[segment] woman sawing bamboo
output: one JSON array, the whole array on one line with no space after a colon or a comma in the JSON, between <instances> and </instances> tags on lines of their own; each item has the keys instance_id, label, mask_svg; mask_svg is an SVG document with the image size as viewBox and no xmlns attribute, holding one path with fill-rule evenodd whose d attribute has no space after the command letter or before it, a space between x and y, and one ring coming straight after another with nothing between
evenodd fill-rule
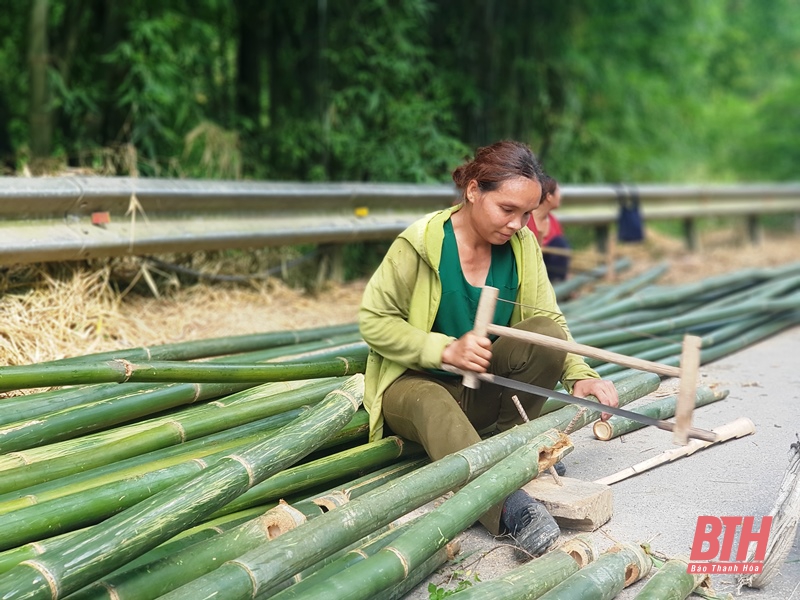
<instances>
[{"instance_id":1,"label":"woman sawing bamboo","mask_svg":"<svg viewBox=\"0 0 800 600\"><path fill-rule=\"evenodd\" d=\"M487 372L552 389L559 380L569 392L579 397L594 396L604 405L618 406L617 391L611 382L602 379L579 356L559 350L529 344L505 337L492 340L471 333L482 286L499 287L500 299L492 323L571 340L568 326L558 307L535 236L524 226L541 199L544 171L529 147L516 141L503 141L478 149L474 158L454 170L453 179L461 194L461 203L421 218L397 237L365 289L359 315L360 332L371 348L366 369L365 405L370 415L370 439L377 439L390 432L422 444L433 461L480 441L480 433L502 432L523 421L511 398L516 392L486 383L476 390L463 386L460 377L444 371L448 366L478 372ZM525 552L541 554L558 539L559 528L544 506L519 489L484 515L480 522L494 534L510 533ZM517 394L529 419L538 417L546 397L530 394Z\"/></svg>"}]
</instances>

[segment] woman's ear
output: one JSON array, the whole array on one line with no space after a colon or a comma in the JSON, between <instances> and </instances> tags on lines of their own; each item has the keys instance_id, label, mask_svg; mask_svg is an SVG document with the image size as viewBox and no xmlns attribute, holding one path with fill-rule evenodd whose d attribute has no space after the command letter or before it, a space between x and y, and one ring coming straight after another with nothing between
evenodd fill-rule
<instances>
[{"instance_id":1,"label":"woman's ear","mask_svg":"<svg viewBox=\"0 0 800 600\"><path fill-rule=\"evenodd\" d=\"M477 180L473 179L468 183L465 193L465 197L467 201L471 202L475 202L479 195L480 189L479 191Z\"/></svg>"}]
</instances>

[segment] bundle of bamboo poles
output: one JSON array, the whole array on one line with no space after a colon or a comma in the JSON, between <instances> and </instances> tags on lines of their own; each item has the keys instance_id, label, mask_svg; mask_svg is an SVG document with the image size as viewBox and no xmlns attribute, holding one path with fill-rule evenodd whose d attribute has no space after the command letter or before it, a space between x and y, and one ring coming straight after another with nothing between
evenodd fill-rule
<instances>
[{"instance_id":1,"label":"bundle of bamboo poles","mask_svg":"<svg viewBox=\"0 0 800 600\"><path fill-rule=\"evenodd\" d=\"M0 415L0 598L74 599L368 597L399 598L457 551L457 536L490 506L571 449L558 432L593 424L601 414L549 400L540 418L431 464L420 446L394 437L368 444L366 415L360 406L367 349L353 325L332 328L270 333L105 353L17 367L0 367L0 390L65 387L2 399ZM562 303L577 341L637 357L678 365L681 337L688 332L702 337L701 361L712 361L800 321L800 264L772 269L750 270L683 286L655 286L663 267ZM602 587L604 597L613 597L634 568L644 578L650 565L628 546L599 561L623 574L599 581L584 564L572 565L572 552L530 562L535 578L548 581L539 594L559 586L561 597L580 597L582 586ZM661 382L659 376L588 359L603 376L615 382L622 406L653 392ZM399 529L395 523L424 504L457 487L460 491L434 511ZM632 430L629 423L611 420L604 435L612 436ZM725 393L698 390L699 404L723 399ZM646 409L661 419L669 414L664 402ZM508 574L507 581L525 580L530 574ZM510 587L499 580L492 590Z\"/></svg>"}]
</instances>

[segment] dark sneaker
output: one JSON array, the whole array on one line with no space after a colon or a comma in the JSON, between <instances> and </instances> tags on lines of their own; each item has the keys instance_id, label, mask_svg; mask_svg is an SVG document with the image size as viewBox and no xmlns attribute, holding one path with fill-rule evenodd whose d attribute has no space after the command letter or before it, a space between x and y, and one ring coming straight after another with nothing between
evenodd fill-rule
<instances>
[{"instance_id":1,"label":"dark sneaker","mask_svg":"<svg viewBox=\"0 0 800 600\"><path fill-rule=\"evenodd\" d=\"M522 550L531 555L536 556L544 553L555 543L560 534L560 528L554 519L547 511L543 504L535 500L522 490L517 490L506 499L502 513L502 521L508 532Z\"/></svg>"},{"instance_id":2,"label":"dark sneaker","mask_svg":"<svg viewBox=\"0 0 800 600\"><path fill-rule=\"evenodd\" d=\"M554 465L556 472L559 476L564 476L566 473L566 467L562 461L557 461Z\"/></svg>"}]
</instances>

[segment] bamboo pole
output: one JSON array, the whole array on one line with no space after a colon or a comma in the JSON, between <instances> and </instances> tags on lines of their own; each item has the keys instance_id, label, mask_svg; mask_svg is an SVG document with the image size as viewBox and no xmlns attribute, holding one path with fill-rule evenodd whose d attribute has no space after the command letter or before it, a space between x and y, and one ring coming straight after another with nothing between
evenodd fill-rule
<instances>
[{"instance_id":1,"label":"bamboo pole","mask_svg":"<svg viewBox=\"0 0 800 600\"><path fill-rule=\"evenodd\" d=\"M596 561L581 569L541 596L539 600L611 600L624 588L646 576L652 567L652 562L639 545L623 543L611 548L601 555Z\"/></svg>"},{"instance_id":2,"label":"bamboo pole","mask_svg":"<svg viewBox=\"0 0 800 600\"><path fill-rule=\"evenodd\" d=\"M387 531L363 544L357 542L357 547L349 550L337 558L322 565L318 563L273 588L280 591L274 594L270 593L269 598L276 600L288 600L296 598L302 593L330 577L370 557L393 541L408 529L413 521L400 525L389 525Z\"/></svg>"},{"instance_id":3,"label":"bamboo pole","mask_svg":"<svg viewBox=\"0 0 800 600\"><path fill-rule=\"evenodd\" d=\"M231 364L200 362L166 361L153 361L145 363L132 363L123 359L117 359L88 364L76 363L48 366L45 370L38 365L5 366L0 368L0 389L15 389L112 382L121 383L154 383L257 383L349 375L364 369L365 353L363 357L353 359L353 366L340 359L313 362Z\"/></svg>"},{"instance_id":4,"label":"bamboo pole","mask_svg":"<svg viewBox=\"0 0 800 600\"><path fill-rule=\"evenodd\" d=\"M569 297L572 293L581 287L599 279L606 274L606 265L601 265L583 273L575 274L565 281L556 283L553 287L557 300L564 300ZM614 266L617 271L621 271L628 268L632 265L632 260L626 257L622 257L615 262Z\"/></svg>"},{"instance_id":5,"label":"bamboo pole","mask_svg":"<svg viewBox=\"0 0 800 600\"><path fill-rule=\"evenodd\" d=\"M346 378L329 378L331 379L303 380L264 384L222 397L210 402L202 402L180 407L167 414L163 414L112 428L56 442L44 442L40 445L0 456L0 471L6 471L20 466L72 457L77 463L93 454L114 453L119 444L133 444L132 437L144 433L146 438L152 434L151 430L166 424L165 434L171 426L175 431L163 437L157 436L152 446L145 445L145 449L154 450L223 431L230 417L224 411L229 410L238 412L241 408L249 416L253 415L242 406L249 403L266 404L255 416L272 416L317 401L319 392L324 390L326 394L340 384ZM308 402L297 405L299 397L308 397ZM81 417L74 423L77 428L86 420ZM122 451L117 456L126 457L135 455ZM96 466L104 462L88 460L88 464ZM107 462L120 459L115 457ZM51 468L55 470L56 466L51 464Z\"/></svg>"},{"instance_id":6,"label":"bamboo pole","mask_svg":"<svg viewBox=\"0 0 800 600\"><path fill-rule=\"evenodd\" d=\"M610 485L655 467L690 455L699 450L712 445L755 433L754 424L748 418L742 417L712 430L717 436L717 440L713 442L698 440L693 440L684 446L672 449L608 476L595 480L596 483Z\"/></svg>"},{"instance_id":7,"label":"bamboo pole","mask_svg":"<svg viewBox=\"0 0 800 600\"><path fill-rule=\"evenodd\" d=\"M688 560L683 557L677 557L666 561L647 582L635 597L635 600L683 600L691 594L693 590L707 579L708 575L687 573Z\"/></svg>"},{"instance_id":8,"label":"bamboo pole","mask_svg":"<svg viewBox=\"0 0 800 600\"><path fill-rule=\"evenodd\" d=\"M738 588L745 586L752 588L764 588L778 574L793 545L800 520L800 436L798 441L790 445L789 462L785 471L773 508L770 513L773 518L763 566L761 573L737 577ZM750 562L754 561L755 551L750 550L745 561Z\"/></svg>"},{"instance_id":9,"label":"bamboo pole","mask_svg":"<svg viewBox=\"0 0 800 600\"><path fill-rule=\"evenodd\" d=\"M382 600L399 600L405 597L408 592L442 566L445 562L454 560L461 550L461 545L456 539L438 550L426 560L418 567L412 570L406 578L401 582L396 584L385 590L382 595Z\"/></svg>"},{"instance_id":10,"label":"bamboo pole","mask_svg":"<svg viewBox=\"0 0 800 600\"><path fill-rule=\"evenodd\" d=\"M292 529L312 518L322 514L319 506L312 502L294 506L282 502L262 515L221 533L211 539L198 542L160 559L132 569L125 570L114 576L107 577L70 595L70 600L148 600L157 598L184 583L211 571L217 566L260 544L269 542L283 531ZM337 507L343 505L348 499L341 493L336 500Z\"/></svg>"},{"instance_id":11,"label":"bamboo pole","mask_svg":"<svg viewBox=\"0 0 800 600\"><path fill-rule=\"evenodd\" d=\"M113 359L122 359L134 361L190 360L217 356L238 354L280 347L286 347L336 336L354 334L358 332L357 323L295 330L275 331L262 333L211 338L146 347L120 349L60 359L39 364L62 364Z\"/></svg>"},{"instance_id":12,"label":"bamboo pole","mask_svg":"<svg viewBox=\"0 0 800 600\"><path fill-rule=\"evenodd\" d=\"M383 469L369 477L356 479L345 490L329 490L318 496L293 503L289 506L284 503L255 518L228 528L217 536L201 539L190 545L169 544L159 552L150 550L151 560L145 561L140 559L70 596L70 600L145 600L158 597L187 582L213 570L226 560L235 558L250 549L267 542L310 519L318 517L334 507L341 506L347 501L371 490L396 477L403 470ZM412 465L406 460L406 466Z\"/></svg>"},{"instance_id":13,"label":"bamboo pole","mask_svg":"<svg viewBox=\"0 0 800 600\"><path fill-rule=\"evenodd\" d=\"M10 424L0 429L0 453L12 452L71 437L75 437L79 434L99 429L188 403L240 391L242 384L173 384L144 395L136 392L118 397L111 401L101 401L78 410L66 410L37 419ZM294 380L335 376L343 376L364 372L364 361L344 357L319 363L257 365L269 369L276 380ZM210 369L215 369L221 365L203 363Z\"/></svg>"},{"instance_id":14,"label":"bamboo pole","mask_svg":"<svg viewBox=\"0 0 800 600\"><path fill-rule=\"evenodd\" d=\"M502 500L555 462L539 456L543 448L538 440L534 440L514 452L458 491L454 496L432 511L418 518L415 524L388 546L367 559L299 594L296 599L310 600L323 597L327 600L365 600L379 596L391 585L400 584L414 570L475 521L490 508ZM554 446L555 453L560 456L567 447L568 440L565 435L561 448Z\"/></svg>"},{"instance_id":15,"label":"bamboo pole","mask_svg":"<svg viewBox=\"0 0 800 600\"><path fill-rule=\"evenodd\" d=\"M198 525L182 531L170 540L124 565L111 574L115 574L161 558L170 555L188 545L210 537L211 532L218 533L256 517L273 507L275 503L268 504L216 517L211 517ZM414 471L429 462L428 458L405 460L372 472L357 479L324 491L317 495L323 495L341 490L351 498L356 498L410 472ZM24 560L34 558L49 550L61 540L67 540L86 530L81 529L9 550L0 553L0 575ZM303 501L309 498L286 499L291 502Z\"/></svg>"},{"instance_id":16,"label":"bamboo pole","mask_svg":"<svg viewBox=\"0 0 800 600\"><path fill-rule=\"evenodd\" d=\"M269 434L257 433L240 440L231 440L221 448L201 446L192 456L180 455L161 462L139 464L119 473L115 472L76 484L55 488L32 497L28 495L0 506L0 551L40 539L97 523L155 495L159 492L198 475L248 446L274 438L280 434L279 430ZM342 476L362 467L373 466L398 457L402 452L402 444L386 444L366 448L360 447L275 474L273 480L252 500L224 510L230 512L249 507L334 479L340 474L330 470L345 465ZM368 432L368 416L361 410L336 435L341 443L363 436Z\"/></svg>"},{"instance_id":17,"label":"bamboo pole","mask_svg":"<svg viewBox=\"0 0 800 600\"><path fill-rule=\"evenodd\" d=\"M563 435L553 431L540 435L533 434L536 428L534 421L516 427L447 456L368 494L297 529L285 534L270 544L253 550L221 566L213 573L197 579L163 597L163 600L176 600L188 598L195 600L211 599L224 600L251 598L270 589L288 577L314 564L326 556L355 541L377 528L439 496L444 492L462 485L530 441L554 463L561 456L557 445Z\"/></svg>"},{"instance_id":18,"label":"bamboo pole","mask_svg":"<svg viewBox=\"0 0 800 600\"><path fill-rule=\"evenodd\" d=\"M688 328L710 322L762 313L776 313L800 309L800 294L796 293L792 296L778 299L750 301L728 307L722 307L706 311L701 309L673 318L656 320L627 328L623 330L613 330L589 335L582 338L585 344L596 346L602 346L628 339L636 335L661 335L672 332L682 331Z\"/></svg>"},{"instance_id":19,"label":"bamboo pole","mask_svg":"<svg viewBox=\"0 0 800 600\"><path fill-rule=\"evenodd\" d=\"M306 489L313 484L325 483L334 479L351 476L357 472L378 467L401 458L412 458L424 455L424 449L419 444L405 441L395 435L377 441L365 444L320 458L312 462L284 470L252 488L215 513L212 517L249 508L280 497ZM366 417L367 413L360 411Z\"/></svg>"},{"instance_id":20,"label":"bamboo pole","mask_svg":"<svg viewBox=\"0 0 800 600\"><path fill-rule=\"evenodd\" d=\"M597 558L597 549L589 536L577 536L561 546L494 579L482 581L459 593L458 600L533 600L539 597Z\"/></svg>"},{"instance_id":21,"label":"bamboo pole","mask_svg":"<svg viewBox=\"0 0 800 600\"><path fill-rule=\"evenodd\" d=\"M294 427L286 427L275 437L265 442L255 444L182 484L175 485L94 527L35 559L12 568L0 581L0 597L4 600L53 600L74 592L170 538L180 531L196 523L251 487L306 455L351 419L363 396L363 375L351 377L340 389L333 392L304 419Z\"/></svg>"},{"instance_id":22,"label":"bamboo pole","mask_svg":"<svg viewBox=\"0 0 800 600\"><path fill-rule=\"evenodd\" d=\"M126 460L135 462L182 452L178 447L191 448L198 445L195 440L203 439L212 444L234 435L232 431L237 430L240 435L248 435L250 423L259 431L283 424L288 414L321 401L324 396L341 384L341 380L336 379L308 385L303 382L291 382L261 386L210 404L190 407L167 416L149 420L88 436L78 438L79 442L56 444L13 453L21 465L0 470L0 501L5 500L8 493L53 480L100 468ZM284 387L266 387L276 385Z\"/></svg>"},{"instance_id":23,"label":"bamboo pole","mask_svg":"<svg viewBox=\"0 0 800 600\"><path fill-rule=\"evenodd\" d=\"M613 416L607 421L596 421L593 425L593 432L596 438L602 441L607 441L647 426L642 423L618 416ZM634 412L657 419L669 419L675 414L676 396L673 395L653 401L646 405L630 409ZM695 407L701 407L728 397L728 390L717 391L705 386L697 388Z\"/></svg>"}]
</instances>

